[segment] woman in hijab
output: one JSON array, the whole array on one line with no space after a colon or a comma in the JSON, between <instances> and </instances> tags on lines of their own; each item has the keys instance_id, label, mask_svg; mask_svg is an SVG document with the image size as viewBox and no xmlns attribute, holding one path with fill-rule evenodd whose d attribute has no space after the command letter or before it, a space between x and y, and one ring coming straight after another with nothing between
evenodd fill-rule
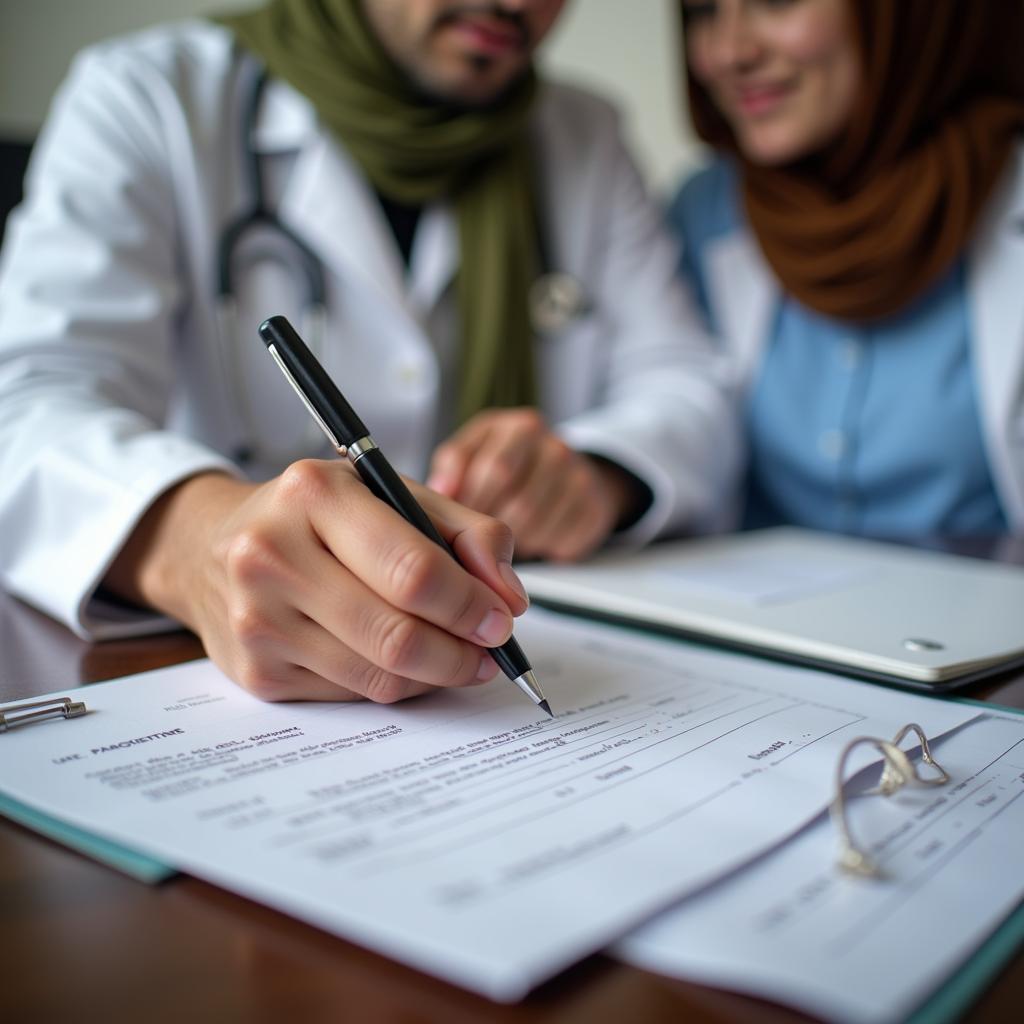
<instances>
[{"instance_id":1,"label":"woman in hijab","mask_svg":"<svg viewBox=\"0 0 1024 1024\"><path fill-rule=\"evenodd\" d=\"M671 207L671 221L683 240L682 268L736 369L746 404L750 459L740 520L747 527L789 522L822 529L879 535L988 534L1024 529L1024 32L1024 2L1009 0L682 0L689 97L696 133L715 150L714 162L685 185Z\"/></svg>"}]
</instances>

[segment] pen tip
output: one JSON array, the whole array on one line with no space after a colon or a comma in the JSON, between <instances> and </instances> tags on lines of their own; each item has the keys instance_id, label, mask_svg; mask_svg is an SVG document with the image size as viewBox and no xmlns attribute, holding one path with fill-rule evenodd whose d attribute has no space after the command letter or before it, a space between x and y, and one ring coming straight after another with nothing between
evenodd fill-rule
<instances>
[{"instance_id":1,"label":"pen tip","mask_svg":"<svg viewBox=\"0 0 1024 1024\"><path fill-rule=\"evenodd\" d=\"M538 706L542 708L553 719L554 715L549 705L548 701L545 699L540 701Z\"/></svg>"}]
</instances>

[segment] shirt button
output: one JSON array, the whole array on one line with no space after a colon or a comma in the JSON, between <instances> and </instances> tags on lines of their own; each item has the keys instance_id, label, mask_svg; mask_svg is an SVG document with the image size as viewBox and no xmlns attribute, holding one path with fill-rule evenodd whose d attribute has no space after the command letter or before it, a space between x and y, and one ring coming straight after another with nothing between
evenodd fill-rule
<instances>
[{"instance_id":1,"label":"shirt button","mask_svg":"<svg viewBox=\"0 0 1024 1024\"><path fill-rule=\"evenodd\" d=\"M818 438L818 447L821 454L826 458L832 461L838 460L845 452L847 445L846 435L840 430L834 429L823 432Z\"/></svg>"},{"instance_id":2,"label":"shirt button","mask_svg":"<svg viewBox=\"0 0 1024 1024\"><path fill-rule=\"evenodd\" d=\"M843 343L841 351L841 364L844 369L848 371L852 371L857 368L863 357L863 344L855 339L848 339Z\"/></svg>"},{"instance_id":3,"label":"shirt button","mask_svg":"<svg viewBox=\"0 0 1024 1024\"><path fill-rule=\"evenodd\" d=\"M396 375L399 382L405 385L414 385L420 382L423 377L423 369L418 363L412 362L406 362L398 365Z\"/></svg>"}]
</instances>

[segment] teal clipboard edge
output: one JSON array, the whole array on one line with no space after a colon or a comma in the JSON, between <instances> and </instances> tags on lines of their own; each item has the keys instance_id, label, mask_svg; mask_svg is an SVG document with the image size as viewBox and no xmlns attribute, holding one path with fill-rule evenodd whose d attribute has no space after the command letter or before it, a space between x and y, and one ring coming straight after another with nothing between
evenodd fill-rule
<instances>
[{"instance_id":1,"label":"teal clipboard edge","mask_svg":"<svg viewBox=\"0 0 1024 1024\"><path fill-rule=\"evenodd\" d=\"M906 1024L947 1024L960 1018L980 997L1017 952L1024 941L1024 904L1020 904L983 943L967 962L960 966L951 977L929 996L924 1004L907 1018Z\"/></svg>"},{"instance_id":2,"label":"teal clipboard edge","mask_svg":"<svg viewBox=\"0 0 1024 1024\"><path fill-rule=\"evenodd\" d=\"M930 994L922 1005L907 1018L905 1024L950 1024L961 1017L983 994L1024 943L1024 902L1004 919L975 952L937 989ZM942 695L940 699L975 706L986 710L1024 717L1024 709L955 695Z\"/></svg>"},{"instance_id":3,"label":"teal clipboard edge","mask_svg":"<svg viewBox=\"0 0 1024 1024\"><path fill-rule=\"evenodd\" d=\"M147 884L157 884L179 873L174 868L138 852L39 811L0 792L0 814L29 829Z\"/></svg>"}]
</instances>

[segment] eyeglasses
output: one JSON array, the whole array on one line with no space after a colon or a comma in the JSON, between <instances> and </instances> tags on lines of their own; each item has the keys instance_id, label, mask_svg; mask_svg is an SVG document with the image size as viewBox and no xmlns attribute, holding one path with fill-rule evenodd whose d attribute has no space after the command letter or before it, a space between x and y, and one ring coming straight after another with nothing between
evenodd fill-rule
<instances>
[{"instance_id":1,"label":"eyeglasses","mask_svg":"<svg viewBox=\"0 0 1024 1024\"><path fill-rule=\"evenodd\" d=\"M852 752L862 745L873 746L883 757L882 773L878 785L858 795L880 794L888 797L906 785L925 787L944 785L951 777L932 757L928 741L921 727L912 723L902 727L891 742L873 737L859 737L849 742L840 754L836 779L836 795L829 807L830 815L840 834L841 849L838 864L839 869L861 876L881 878L882 872L876 863L853 838L850 830L847 811L847 799L844 789L847 763ZM915 733L920 745L920 765L927 765L935 773L923 776L907 754L899 745L910 732Z\"/></svg>"}]
</instances>

